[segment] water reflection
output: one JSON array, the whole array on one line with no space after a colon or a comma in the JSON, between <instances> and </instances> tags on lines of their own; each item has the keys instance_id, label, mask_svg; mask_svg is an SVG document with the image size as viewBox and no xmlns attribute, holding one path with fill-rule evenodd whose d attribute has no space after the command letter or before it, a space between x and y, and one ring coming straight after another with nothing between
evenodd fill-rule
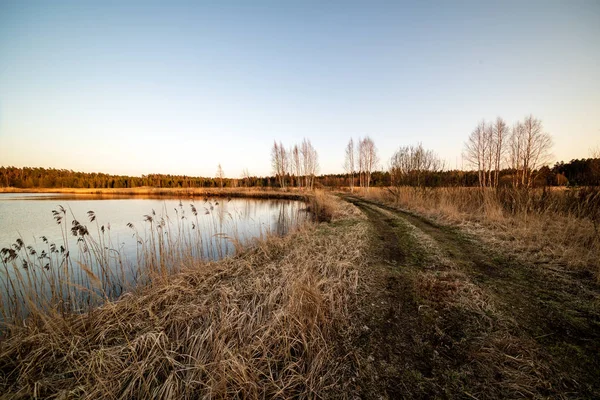
<instances>
[{"instance_id":1,"label":"water reflection","mask_svg":"<svg viewBox=\"0 0 600 400\"><path fill-rule=\"evenodd\" d=\"M21 294L35 291L35 298L27 300L41 307L60 300L73 309L81 309L119 295L130 287L158 276L164 276L200 259L217 259L230 255L253 239L269 234L284 235L306 219L302 202L282 200L184 198L176 199L111 196L90 197L29 194L1 194L0 200L0 248L3 248L0 281L1 301L16 313L26 308Z\"/></svg>"}]
</instances>

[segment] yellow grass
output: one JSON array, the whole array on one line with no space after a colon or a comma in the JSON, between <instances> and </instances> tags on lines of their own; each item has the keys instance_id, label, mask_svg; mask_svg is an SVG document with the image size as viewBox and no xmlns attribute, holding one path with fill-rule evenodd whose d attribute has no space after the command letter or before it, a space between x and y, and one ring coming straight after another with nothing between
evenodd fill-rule
<instances>
[{"instance_id":1,"label":"yellow grass","mask_svg":"<svg viewBox=\"0 0 600 400\"><path fill-rule=\"evenodd\" d=\"M26 189L7 187L1 187L0 193L49 193L79 195L127 196L158 196L185 197L239 197L262 198L282 198L303 200L305 197L310 196L310 191L297 188L288 188L284 189L272 188L203 188L164 188L148 187L126 188L91 188L87 189L75 188L40 188Z\"/></svg>"},{"instance_id":2,"label":"yellow grass","mask_svg":"<svg viewBox=\"0 0 600 400\"><path fill-rule=\"evenodd\" d=\"M372 188L367 192L363 192L364 196L453 224L460 224L494 245L501 245L516 256L525 257L533 257L537 262L554 264L555 266L590 271L600 277L600 234L594 226L594 217L598 218L598 204L587 204L587 198L578 202L577 196L563 189L548 191L545 195L540 189L527 195L509 191L498 194L491 189L483 192L476 188L449 188L419 189L410 187L390 188ZM599 195L595 194L594 200L598 201Z\"/></svg>"},{"instance_id":3,"label":"yellow grass","mask_svg":"<svg viewBox=\"0 0 600 400\"><path fill-rule=\"evenodd\" d=\"M195 262L181 266L181 272L83 314L48 315L20 326L12 326L0 344L0 391L8 397L109 399L113 398L162 399L230 398L288 398L343 397L344 389L341 382L348 382L347 364L332 340L348 323L347 305L357 286L357 267L364 263L368 228L351 205L327 198L333 210L332 224L310 225L284 238L270 237L237 256L216 262Z\"/></svg>"}]
</instances>

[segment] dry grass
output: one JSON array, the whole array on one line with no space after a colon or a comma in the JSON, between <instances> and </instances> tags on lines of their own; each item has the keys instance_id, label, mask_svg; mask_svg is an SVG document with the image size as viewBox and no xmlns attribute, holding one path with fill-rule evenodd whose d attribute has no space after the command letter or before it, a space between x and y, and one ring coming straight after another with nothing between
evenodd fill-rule
<instances>
[{"instance_id":1,"label":"dry grass","mask_svg":"<svg viewBox=\"0 0 600 400\"><path fill-rule=\"evenodd\" d=\"M600 192L580 192L563 190L535 191L529 194L506 191L498 193L491 190L482 192L474 188L441 188L424 190L407 187L397 189L373 188L363 195L376 200L425 215L449 223L462 225L490 244L503 246L514 255L532 258L537 262L544 262L579 270L590 271L600 278L600 235L598 230L600 207Z\"/></svg>"},{"instance_id":2,"label":"dry grass","mask_svg":"<svg viewBox=\"0 0 600 400\"><path fill-rule=\"evenodd\" d=\"M356 213L349 204L340 204L328 198L327 202L338 210L332 217L333 224L309 226L285 238L271 237L236 257L208 263L199 262L182 266L183 271L83 314L53 314L12 327L0 344L0 390L6 398L75 398L98 399L160 398L169 399L192 398L312 398L330 395L341 396L348 367L333 340L347 322L347 306L357 285L357 267L363 263L368 231L365 222L350 216Z\"/></svg>"},{"instance_id":3,"label":"dry grass","mask_svg":"<svg viewBox=\"0 0 600 400\"><path fill-rule=\"evenodd\" d=\"M389 207L360 200L356 202L368 214L375 227L375 252L382 255L382 266L368 269L366 294L359 303L365 309L358 312L364 324L362 339L355 342L359 348L360 374L373 393L386 393L391 398L592 398L597 386L595 354L597 295L590 293L595 287L566 279L557 280L545 273L546 269L530 268L519 262L513 264L478 241L464 236L456 229L439 225L420 217L395 211Z\"/></svg>"},{"instance_id":4,"label":"dry grass","mask_svg":"<svg viewBox=\"0 0 600 400\"><path fill-rule=\"evenodd\" d=\"M308 210L314 215L316 220L320 222L330 222L335 215L339 213L340 205L339 200L338 200L331 196L326 194L321 190L316 190L313 196L310 197L308 203Z\"/></svg>"},{"instance_id":5,"label":"dry grass","mask_svg":"<svg viewBox=\"0 0 600 400\"><path fill-rule=\"evenodd\" d=\"M121 188L114 189L108 188L92 188L88 189L70 188L40 188L26 189L7 187L0 188L0 193L53 193L58 194L81 195L126 196L165 197L233 197L262 198L278 198L296 200L304 200L312 195L308 191L298 188L287 188L283 189L273 188L202 188L157 188L153 187Z\"/></svg>"},{"instance_id":6,"label":"dry grass","mask_svg":"<svg viewBox=\"0 0 600 400\"><path fill-rule=\"evenodd\" d=\"M525 397L535 398L540 393L551 391L552 385L547 379L554 373L547 363L547 358L532 339L519 334L519 326L515 321L507 317L495 307L496 299L490 293L473 283L467 274L452 268L442 271L419 271L414 278L414 287L422 303L421 317L429 320L434 327L433 342L452 344L445 355L451 359L455 357L469 357L470 363L455 368L455 373L460 379L448 379L447 387L459 391L466 382L479 397L484 393L486 398ZM467 379L471 375L476 375L478 379Z\"/></svg>"}]
</instances>

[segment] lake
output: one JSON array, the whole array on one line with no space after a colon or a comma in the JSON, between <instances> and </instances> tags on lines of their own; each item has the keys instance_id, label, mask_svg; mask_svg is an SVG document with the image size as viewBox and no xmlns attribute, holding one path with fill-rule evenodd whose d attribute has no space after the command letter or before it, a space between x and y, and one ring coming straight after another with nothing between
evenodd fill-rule
<instances>
[{"instance_id":1,"label":"lake","mask_svg":"<svg viewBox=\"0 0 600 400\"><path fill-rule=\"evenodd\" d=\"M56 301L71 303L70 307L81 309L104 298L115 298L126 289L159 276L166 276L186 265L191 265L201 259L215 260L231 255L251 242L268 234L284 235L306 219L305 206L301 201L236 198L158 198L118 196L46 194L42 193L1 193L0 198L0 248L2 252L1 290L4 309L8 303L15 312L24 307L21 292L34 291L36 298L34 302L43 306Z\"/></svg>"}]
</instances>

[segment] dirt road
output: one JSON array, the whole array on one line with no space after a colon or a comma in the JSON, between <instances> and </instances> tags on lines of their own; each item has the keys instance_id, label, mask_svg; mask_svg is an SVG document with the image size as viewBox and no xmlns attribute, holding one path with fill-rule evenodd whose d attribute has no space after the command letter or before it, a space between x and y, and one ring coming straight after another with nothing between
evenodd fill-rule
<instances>
[{"instance_id":1,"label":"dirt road","mask_svg":"<svg viewBox=\"0 0 600 400\"><path fill-rule=\"evenodd\" d=\"M368 216L373 228L372 264L364 274L364 285L356 314L356 340L348 346L355 357L359 376L357 385L361 396L367 398L572 398L600 398L600 288L597 282L588 276L519 260L504 255L501 248L492 249L476 238L455 227L441 226L419 216L359 198L347 196L346 200L354 204Z\"/></svg>"}]
</instances>

